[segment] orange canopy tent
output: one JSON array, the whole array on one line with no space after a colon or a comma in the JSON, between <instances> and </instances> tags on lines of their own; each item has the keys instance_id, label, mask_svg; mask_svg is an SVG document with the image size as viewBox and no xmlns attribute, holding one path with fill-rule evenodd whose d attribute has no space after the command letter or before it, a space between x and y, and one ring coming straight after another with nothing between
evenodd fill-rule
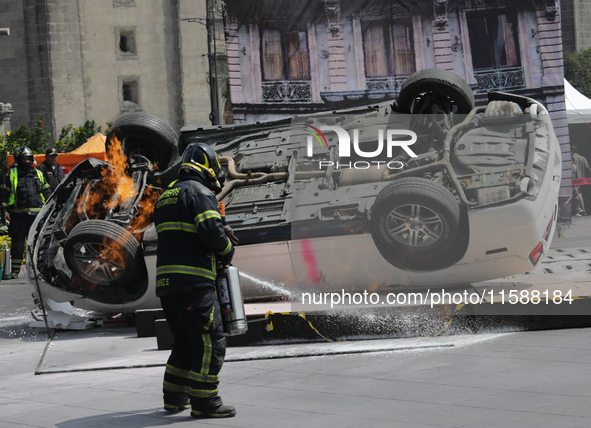
<instances>
[{"instance_id":1,"label":"orange canopy tent","mask_svg":"<svg viewBox=\"0 0 591 428\"><path fill-rule=\"evenodd\" d=\"M76 165L88 158L93 158L105 161L106 157L105 145L106 137L102 134L98 133L89 139L86 143L69 153L62 153L58 154L57 162L60 166L64 167L67 173ZM45 154L39 154L34 156L38 166L45 160ZM14 161L13 155L7 155L7 167L9 168Z\"/></svg>"}]
</instances>

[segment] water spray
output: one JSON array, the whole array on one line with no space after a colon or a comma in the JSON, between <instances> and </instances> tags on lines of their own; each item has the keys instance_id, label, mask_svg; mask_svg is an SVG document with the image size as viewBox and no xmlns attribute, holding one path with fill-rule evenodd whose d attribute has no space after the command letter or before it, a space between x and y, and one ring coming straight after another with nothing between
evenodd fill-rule
<instances>
[{"instance_id":1,"label":"water spray","mask_svg":"<svg viewBox=\"0 0 591 428\"><path fill-rule=\"evenodd\" d=\"M284 295L291 299L292 295L291 291L286 288L285 284L278 285L274 283L255 277L244 272L239 272L240 276L257 284L265 288L269 289L278 294Z\"/></svg>"}]
</instances>

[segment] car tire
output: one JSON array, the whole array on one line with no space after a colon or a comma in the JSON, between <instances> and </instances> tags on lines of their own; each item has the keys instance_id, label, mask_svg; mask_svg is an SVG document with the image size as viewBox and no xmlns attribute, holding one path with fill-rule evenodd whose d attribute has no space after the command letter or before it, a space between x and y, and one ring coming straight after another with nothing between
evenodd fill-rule
<instances>
[{"instance_id":1,"label":"car tire","mask_svg":"<svg viewBox=\"0 0 591 428\"><path fill-rule=\"evenodd\" d=\"M102 286L115 286L129 282L133 276L136 269L139 244L136 238L124 228L114 223L104 220L86 220L76 225L71 231L64 244L64 257L67 265L73 273L90 283Z\"/></svg>"},{"instance_id":2,"label":"car tire","mask_svg":"<svg viewBox=\"0 0 591 428\"><path fill-rule=\"evenodd\" d=\"M413 113L413 105L416 99L433 94L445 95L456 107L454 113L467 114L474 108L475 102L474 95L472 90L466 81L456 74L450 71L439 69L423 69L414 73L403 83L397 100L398 110L403 113Z\"/></svg>"},{"instance_id":3,"label":"car tire","mask_svg":"<svg viewBox=\"0 0 591 428\"><path fill-rule=\"evenodd\" d=\"M140 112L132 112L119 117L113 124L107 136L106 143L107 154L112 146L113 138L117 138L122 144L123 153L128 157L132 154L138 154L144 156L155 165L158 170L163 170L171 164L178 156L178 151L177 147L178 137L177 133L165 122L161 119L148 113Z\"/></svg>"},{"instance_id":4,"label":"car tire","mask_svg":"<svg viewBox=\"0 0 591 428\"><path fill-rule=\"evenodd\" d=\"M410 177L398 179L380 191L371 209L371 231L374 242L382 255L388 262L399 268L422 271L439 269L443 267L438 259L452 260L446 254L452 247L460 229L460 204L450 191L441 185L427 179Z\"/></svg>"}]
</instances>

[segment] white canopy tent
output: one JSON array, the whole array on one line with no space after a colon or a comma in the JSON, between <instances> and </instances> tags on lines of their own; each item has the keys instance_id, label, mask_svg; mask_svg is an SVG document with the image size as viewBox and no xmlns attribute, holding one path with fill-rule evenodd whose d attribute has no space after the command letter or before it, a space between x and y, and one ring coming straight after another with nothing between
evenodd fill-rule
<instances>
[{"instance_id":1,"label":"white canopy tent","mask_svg":"<svg viewBox=\"0 0 591 428\"><path fill-rule=\"evenodd\" d=\"M574 124L582 124L586 123L591 124L591 100L577 90L565 79L564 81L565 97L567 116L567 121L569 125Z\"/></svg>"}]
</instances>

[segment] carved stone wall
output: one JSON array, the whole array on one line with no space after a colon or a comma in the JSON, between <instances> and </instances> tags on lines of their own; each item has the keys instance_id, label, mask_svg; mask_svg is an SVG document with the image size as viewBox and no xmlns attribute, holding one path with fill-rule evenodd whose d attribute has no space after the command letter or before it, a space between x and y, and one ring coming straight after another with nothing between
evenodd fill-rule
<instances>
[{"instance_id":1,"label":"carved stone wall","mask_svg":"<svg viewBox=\"0 0 591 428\"><path fill-rule=\"evenodd\" d=\"M330 73L331 91L345 91L347 88L347 72L345 58L345 47L341 9L341 4L340 0L323 0L327 21L327 25L329 49L330 60L329 67Z\"/></svg>"},{"instance_id":2,"label":"carved stone wall","mask_svg":"<svg viewBox=\"0 0 591 428\"><path fill-rule=\"evenodd\" d=\"M52 115L49 73L49 54L47 41L48 25L45 12L45 2L30 0L3 0L0 17L0 27L10 28L10 34L0 37L0 92L3 103L9 103L13 106L14 112L11 117L12 126L26 125L31 129L39 116L43 115L46 122L50 125L52 121Z\"/></svg>"},{"instance_id":3,"label":"carved stone wall","mask_svg":"<svg viewBox=\"0 0 591 428\"><path fill-rule=\"evenodd\" d=\"M591 21L589 18L591 15L591 2L579 0L561 0L560 5L561 12L557 19L561 20L565 50L574 51L581 51L591 47Z\"/></svg>"},{"instance_id":4,"label":"carved stone wall","mask_svg":"<svg viewBox=\"0 0 591 428\"><path fill-rule=\"evenodd\" d=\"M14 111L10 103L0 103L0 136L4 135L11 130L11 123L10 118Z\"/></svg>"}]
</instances>

